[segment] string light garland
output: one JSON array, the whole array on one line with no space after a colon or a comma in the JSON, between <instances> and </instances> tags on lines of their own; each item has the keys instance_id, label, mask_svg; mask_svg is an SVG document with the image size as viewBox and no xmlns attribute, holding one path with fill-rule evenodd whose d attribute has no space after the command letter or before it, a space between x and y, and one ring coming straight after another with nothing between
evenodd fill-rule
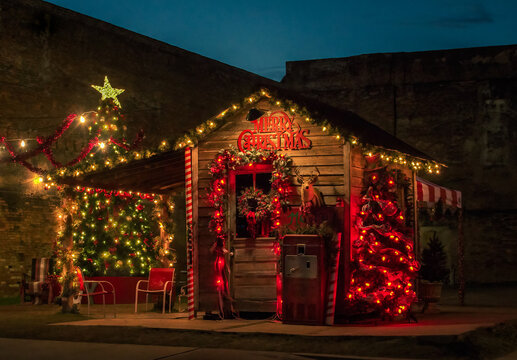
<instances>
[{"instance_id":1,"label":"string light garland","mask_svg":"<svg viewBox=\"0 0 517 360\"><path fill-rule=\"evenodd\" d=\"M181 149L187 146L193 146L205 138L219 128L232 115L247 105L255 103L266 98L273 105L280 106L287 112L297 116L309 123L321 127L322 131L328 135L340 140L348 141L351 145L361 148L364 155L373 154L380 154L383 162L397 164L411 169L415 171L424 171L430 174L439 174L441 168L446 165L437 162L409 155L396 150L392 150L371 144L361 142L360 139L352 134L345 133L344 129L333 126L328 120L322 119L308 111L307 109L299 106L293 101L274 97L267 89L261 89L260 91L242 100L240 104L233 104L219 114L209 119L174 142L174 149Z\"/></svg>"},{"instance_id":2,"label":"string light garland","mask_svg":"<svg viewBox=\"0 0 517 360\"><path fill-rule=\"evenodd\" d=\"M23 153L16 153L9 140L4 137L0 137L0 142L8 151L11 157L2 161L10 161L21 164L31 171L42 176L53 172L38 167L31 164L27 160L42 153L46 156L49 161L56 169L60 169L57 173L53 174L54 177L71 176L78 176L88 172L95 171L106 167L110 167L127 161L126 157L118 157L115 161L111 161L97 164L93 164L90 162L88 167L80 169L73 168L73 166L84 160L87 155L93 156L91 152L97 144L102 149L106 148L106 143L98 141L103 129L108 130L116 130L116 126L106 126L102 127L98 126L94 131L90 125L89 130L92 137L82 149L79 155L65 164L63 164L54 158L52 147L55 143L66 131L77 117L77 114L70 114L52 136L46 137L37 136L38 147L30 151ZM132 144L128 145L124 140L116 140L113 136L107 141L127 151L132 151L140 145L143 139L143 131L141 130ZM89 112L81 114L80 118L84 119L86 115L98 116L97 112ZM140 154L136 155L132 154L134 158L139 158ZM94 125L99 123L95 120Z\"/></svg>"},{"instance_id":3,"label":"string light garland","mask_svg":"<svg viewBox=\"0 0 517 360\"><path fill-rule=\"evenodd\" d=\"M347 297L350 313L361 314L375 314L380 317L391 319L398 316L404 316L410 311L410 307L416 297L413 284L420 266L415 257L412 235L412 230L406 217L411 220L412 202L404 198L406 213L401 210L397 201L397 191L405 187L408 194L409 181L398 170L390 171L378 160L373 170L365 170L365 187L356 220L357 237L353 241L353 256L350 288Z\"/></svg>"},{"instance_id":4,"label":"string light garland","mask_svg":"<svg viewBox=\"0 0 517 360\"><path fill-rule=\"evenodd\" d=\"M161 195L154 199L154 209L153 218L158 223L160 231L160 238L158 239L159 243L157 245L158 249L158 256L157 260L164 266L172 268L176 261L176 254L172 249L172 243L174 239L175 225L173 218L175 206L172 196L168 195Z\"/></svg>"},{"instance_id":5,"label":"string light garland","mask_svg":"<svg viewBox=\"0 0 517 360\"><path fill-rule=\"evenodd\" d=\"M270 204L270 231L277 231L280 225L280 216L282 207L288 205L288 200L290 181L289 176L292 160L289 156L272 151L266 151L256 150L248 152L240 152L233 147L219 151L209 165L209 172L212 176L208 192L208 204L214 209L214 213L209 224L209 228L216 236L212 249L216 257L214 266L215 272L215 285L218 292L221 312L223 297L228 296L228 272L226 258L228 251L225 246L227 234L228 200L228 179L229 171L244 167L251 168L256 164L270 164L272 168L271 190L268 196ZM278 249L276 243L273 250Z\"/></svg>"},{"instance_id":6,"label":"string light garland","mask_svg":"<svg viewBox=\"0 0 517 360\"><path fill-rule=\"evenodd\" d=\"M109 142L129 150L125 156L113 159L108 162L101 162L89 167L74 171L67 169L66 176L78 176L103 169L109 169L121 164L136 160L145 159L172 149L182 149L188 146L193 146L219 128L230 116L246 106L266 98L271 104L282 107L285 111L298 116L311 124L320 126L323 132L340 140L347 141L353 146L360 148L365 156L379 154L384 163L396 164L418 172L425 172L429 174L438 174L445 165L431 160L416 157L397 151L361 142L359 138L351 134L346 134L343 129L334 127L326 120L319 119L304 108L300 107L292 101L273 97L267 89L263 89L258 92L242 100L240 104L233 104L219 114L199 125L174 141L164 140L155 149L137 150L138 146L142 142L143 134L139 133L132 145L113 139ZM12 160L25 166L30 170L39 174L47 174L45 170L35 167L23 160L25 160L43 151L41 146L33 151L20 154L11 153ZM106 98L118 101L117 94L111 94L106 87ZM88 112L79 117L81 123L86 123ZM116 124L105 125L105 129L116 129ZM11 141L0 137L0 143ZM83 158L83 152L80 159L73 164L80 162Z\"/></svg>"}]
</instances>

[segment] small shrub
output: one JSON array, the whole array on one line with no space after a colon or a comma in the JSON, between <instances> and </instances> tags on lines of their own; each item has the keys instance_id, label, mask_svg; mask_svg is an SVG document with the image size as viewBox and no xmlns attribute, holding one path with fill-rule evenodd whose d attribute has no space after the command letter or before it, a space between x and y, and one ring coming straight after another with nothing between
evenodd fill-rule
<instances>
[{"instance_id":1,"label":"small shrub","mask_svg":"<svg viewBox=\"0 0 517 360\"><path fill-rule=\"evenodd\" d=\"M449 275L450 271L447 266L447 257L442 243L434 232L426 248L422 252L422 265L420 271L421 278L430 282L443 282Z\"/></svg>"}]
</instances>

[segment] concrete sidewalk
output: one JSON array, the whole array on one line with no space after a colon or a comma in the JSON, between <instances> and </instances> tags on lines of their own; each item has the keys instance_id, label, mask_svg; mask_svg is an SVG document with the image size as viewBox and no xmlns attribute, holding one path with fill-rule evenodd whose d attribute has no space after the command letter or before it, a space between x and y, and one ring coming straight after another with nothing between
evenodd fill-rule
<instances>
[{"instance_id":1,"label":"concrete sidewalk","mask_svg":"<svg viewBox=\"0 0 517 360\"><path fill-rule=\"evenodd\" d=\"M419 319L419 323L386 323L362 325L311 326L281 324L281 322L268 320L220 320L216 321L202 320L187 320L184 314L168 314L164 315L153 313L129 313L117 314L117 318L105 318L52 324L56 325L79 326L122 326L185 330L213 331L227 333L256 333L279 334L313 336L432 336L459 335L482 327L491 326L504 321L517 319L517 308L501 308L442 306L439 314L416 314Z\"/></svg>"}]
</instances>

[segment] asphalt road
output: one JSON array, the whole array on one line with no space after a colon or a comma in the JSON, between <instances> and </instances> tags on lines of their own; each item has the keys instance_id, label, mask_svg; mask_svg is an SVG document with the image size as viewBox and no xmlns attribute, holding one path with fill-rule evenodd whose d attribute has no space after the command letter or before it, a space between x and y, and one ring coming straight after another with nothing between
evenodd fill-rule
<instances>
[{"instance_id":1,"label":"asphalt road","mask_svg":"<svg viewBox=\"0 0 517 360\"><path fill-rule=\"evenodd\" d=\"M0 338L0 359L11 360L24 360L28 359L49 360L63 359L86 360L101 360L105 359L114 360L159 360L173 359L178 360L201 360L216 359L235 360L239 359L262 360L266 359L297 360L306 358L284 353L247 351L226 349L210 349L186 347L178 347L120 344L55 341Z\"/></svg>"},{"instance_id":2,"label":"asphalt road","mask_svg":"<svg viewBox=\"0 0 517 360\"><path fill-rule=\"evenodd\" d=\"M217 360L221 359L228 360L317 360L347 359L368 360L391 360L387 358L325 355L321 354L311 354L301 355L278 352L202 348L171 346L162 346L118 344L60 341L0 338L0 360L53 360L62 359L85 360L102 360L106 359L113 360ZM410 360L408 359L397 359L401 360Z\"/></svg>"}]
</instances>

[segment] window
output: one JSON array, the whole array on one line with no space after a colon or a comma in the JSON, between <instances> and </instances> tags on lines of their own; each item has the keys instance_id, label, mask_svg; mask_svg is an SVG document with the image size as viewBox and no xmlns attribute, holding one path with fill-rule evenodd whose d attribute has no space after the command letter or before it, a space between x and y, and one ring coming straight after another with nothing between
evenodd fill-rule
<instances>
[{"instance_id":1,"label":"window","mask_svg":"<svg viewBox=\"0 0 517 360\"><path fill-rule=\"evenodd\" d=\"M235 205L235 209L238 208L238 199L240 196L242 191L249 187L262 190L264 194L269 194L271 188L271 184L270 182L272 174L270 167L269 168L257 169L254 171L237 171L235 177L235 192L236 196ZM241 238L250 237L247 227L247 221L245 217L239 215L237 210L236 211L236 237Z\"/></svg>"}]
</instances>

